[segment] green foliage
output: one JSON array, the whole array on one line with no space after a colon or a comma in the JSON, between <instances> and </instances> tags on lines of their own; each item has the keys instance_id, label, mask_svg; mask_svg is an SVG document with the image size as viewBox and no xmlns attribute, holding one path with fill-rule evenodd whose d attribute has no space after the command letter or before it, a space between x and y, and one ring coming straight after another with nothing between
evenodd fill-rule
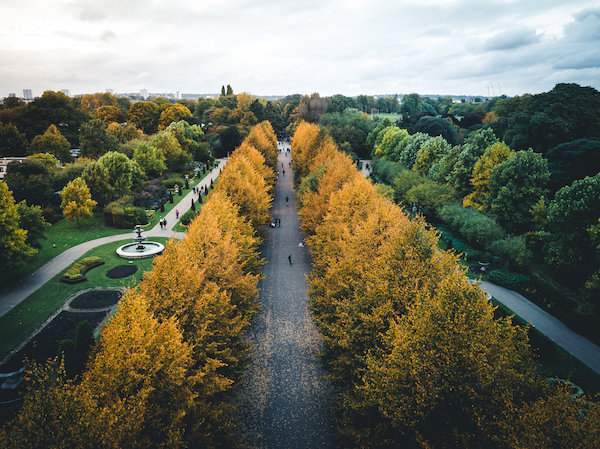
<instances>
[{"instance_id":1,"label":"green foliage","mask_svg":"<svg viewBox=\"0 0 600 449\"><path fill-rule=\"evenodd\" d=\"M393 178L394 196L396 201L400 201L404 202L408 204L409 200L407 196L407 192L412 188L419 185L419 184L423 184L426 180L426 178L410 170L406 170L401 171Z\"/></svg>"},{"instance_id":2,"label":"green foliage","mask_svg":"<svg viewBox=\"0 0 600 449\"><path fill-rule=\"evenodd\" d=\"M527 246L527 242L525 236L509 236L491 243L489 247L490 251L495 254L508 260L514 267L523 268L527 266L531 261L533 255L531 251Z\"/></svg>"},{"instance_id":3,"label":"green foliage","mask_svg":"<svg viewBox=\"0 0 600 449\"><path fill-rule=\"evenodd\" d=\"M522 233L533 229L534 218L532 209L546 193L546 188L549 178L549 174L546 160L538 153L530 151L520 151L501 164L494 167L491 171L489 185L489 195L485 201L489 208L490 212L507 231L515 233Z\"/></svg>"},{"instance_id":4,"label":"green foliage","mask_svg":"<svg viewBox=\"0 0 600 449\"><path fill-rule=\"evenodd\" d=\"M59 343L58 354L58 363L64 364L64 368L66 376L70 379L74 378L77 373L78 369L78 361L77 352L74 341L70 339L65 339L67 340L63 340Z\"/></svg>"},{"instance_id":5,"label":"green foliage","mask_svg":"<svg viewBox=\"0 0 600 449\"><path fill-rule=\"evenodd\" d=\"M443 206L438 212L441 218L470 242L475 243L486 247L493 242L500 239L504 236L504 232L500 226L491 218L480 212L470 208L467 208L457 204Z\"/></svg>"},{"instance_id":6,"label":"green foliage","mask_svg":"<svg viewBox=\"0 0 600 449\"><path fill-rule=\"evenodd\" d=\"M24 200L17 205L17 212L19 215L19 227L27 231L27 235L26 244L37 249L41 248L41 244L39 241L44 239L47 237L45 229L50 225L44 218L41 207L36 205L28 206Z\"/></svg>"},{"instance_id":7,"label":"green foliage","mask_svg":"<svg viewBox=\"0 0 600 449\"><path fill-rule=\"evenodd\" d=\"M408 138L411 139L407 141L402 149L398 159L398 162L408 169L411 169L417 161L418 153L421 148L421 146L431 139L431 136L425 133L415 133Z\"/></svg>"},{"instance_id":8,"label":"green foliage","mask_svg":"<svg viewBox=\"0 0 600 449\"><path fill-rule=\"evenodd\" d=\"M200 214L200 210L194 210L190 209L180 216L180 223L185 226L188 226L193 219Z\"/></svg>"},{"instance_id":9,"label":"green foliage","mask_svg":"<svg viewBox=\"0 0 600 449\"><path fill-rule=\"evenodd\" d=\"M118 147L118 142L116 138L107 131L107 126L103 120L91 120L81 126L80 141L80 150L81 156L97 158L107 153L116 151Z\"/></svg>"},{"instance_id":10,"label":"green foliage","mask_svg":"<svg viewBox=\"0 0 600 449\"><path fill-rule=\"evenodd\" d=\"M514 273L509 271L503 270L494 270L489 273L488 277L488 281L495 284L499 285L512 290L519 291L524 291L526 287L530 284L531 280L529 276L522 274Z\"/></svg>"},{"instance_id":11,"label":"green foliage","mask_svg":"<svg viewBox=\"0 0 600 449\"><path fill-rule=\"evenodd\" d=\"M22 134L14 124L10 123L6 125L0 123L0 157L25 157L28 153L28 143L24 134Z\"/></svg>"},{"instance_id":12,"label":"green foliage","mask_svg":"<svg viewBox=\"0 0 600 449\"><path fill-rule=\"evenodd\" d=\"M551 149L544 155L548 162L548 168L550 172L550 178L549 187L551 194L555 194L560 189L565 186L571 185L573 181L584 178L587 176L593 176L600 172L600 141L595 141L584 139L580 139L575 141L562 144Z\"/></svg>"},{"instance_id":13,"label":"green foliage","mask_svg":"<svg viewBox=\"0 0 600 449\"><path fill-rule=\"evenodd\" d=\"M408 204L416 204L418 208L429 214L434 214L442 207L452 203L456 202L458 198L455 190L447 185L438 183L427 178L424 182L410 188L405 195L406 200L404 202Z\"/></svg>"},{"instance_id":14,"label":"green foliage","mask_svg":"<svg viewBox=\"0 0 600 449\"><path fill-rule=\"evenodd\" d=\"M162 181L161 182L162 185L168 189L171 189L175 187L175 185L178 185L180 189L184 186L185 182L183 177L179 175L173 174L170 175L170 176Z\"/></svg>"},{"instance_id":15,"label":"green foliage","mask_svg":"<svg viewBox=\"0 0 600 449\"><path fill-rule=\"evenodd\" d=\"M423 116L425 117L420 118L415 127L416 132L425 133L432 137L442 136L449 144L454 145L457 143L457 136L456 131L448 121L440 117Z\"/></svg>"},{"instance_id":16,"label":"green foliage","mask_svg":"<svg viewBox=\"0 0 600 449\"><path fill-rule=\"evenodd\" d=\"M34 204L44 206L50 203L54 199L53 180L48 168L41 162L28 157L26 160L19 161L11 161L7 166L7 172L4 180L13 193L15 201L20 202L25 199L28 204Z\"/></svg>"}]
</instances>

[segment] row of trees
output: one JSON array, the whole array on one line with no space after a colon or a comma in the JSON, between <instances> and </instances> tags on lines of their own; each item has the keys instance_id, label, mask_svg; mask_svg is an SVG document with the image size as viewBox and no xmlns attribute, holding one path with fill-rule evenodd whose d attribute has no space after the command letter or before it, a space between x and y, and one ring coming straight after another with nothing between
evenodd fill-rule
<instances>
[{"instance_id":1,"label":"row of trees","mask_svg":"<svg viewBox=\"0 0 600 449\"><path fill-rule=\"evenodd\" d=\"M376 187L357 173L352 160L338 151L332 139L315 125L301 123L292 139L301 221L313 258L313 270L309 278L310 307L326 342L324 356L332 378L341 384L345 393L340 410L340 426L349 443L362 447L539 447L558 446L593 447L598 445L600 409L597 404L571 398L564 389L555 387L538 376L525 329L511 325L510 319L495 319L493 308L479 289L469 283L454 254L438 250L438 236L420 219L411 219L398 207L378 193Z\"/></svg>"},{"instance_id":2,"label":"row of trees","mask_svg":"<svg viewBox=\"0 0 600 449\"><path fill-rule=\"evenodd\" d=\"M33 367L28 376L29 387L23 408L12 424L1 431L0 447L115 447L233 447L232 427L223 394L234 386L245 360L247 349L239 338L257 310L257 284L263 262L257 252L261 239L259 232L270 219L268 213L273 185L273 168L265 164L265 159L278 152L273 128L265 121L250 132L264 146L257 150L248 140L233 154L195 220L188 227L188 237L180 242L171 241L163 254L154 260L153 268L138 286L126 291L115 314L106 325L81 377L71 380L65 379L60 362Z\"/></svg>"}]
</instances>

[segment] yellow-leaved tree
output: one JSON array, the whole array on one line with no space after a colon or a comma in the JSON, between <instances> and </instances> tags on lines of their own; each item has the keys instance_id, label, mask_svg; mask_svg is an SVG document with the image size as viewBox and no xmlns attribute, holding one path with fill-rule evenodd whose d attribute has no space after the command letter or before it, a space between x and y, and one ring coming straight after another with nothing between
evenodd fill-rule
<instances>
[{"instance_id":1,"label":"yellow-leaved tree","mask_svg":"<svg viewBox=\"0 0 600 449\"><path fill-rule=\"evenodd\" d=\"M60 194L62 198L61 208L66 219L70 221L76 220L78 228L80 228L80 224L79 219L90 218L93 214L92 208L98 203L91 199L91 193L84 179L79 177L68 183L63 189Z\"/></svg>"}]
</instances>

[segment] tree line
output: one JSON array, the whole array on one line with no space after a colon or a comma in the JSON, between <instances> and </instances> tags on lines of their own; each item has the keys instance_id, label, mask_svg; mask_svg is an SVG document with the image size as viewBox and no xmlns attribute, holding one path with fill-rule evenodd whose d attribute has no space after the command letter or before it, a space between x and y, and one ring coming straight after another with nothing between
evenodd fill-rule
<instances>
[{"instance_id":1,"label":"tree line","mask_svg":"<svg viewBox=\"0 0 600 449\"><path fill-rule=\"evenodd\" d=\"M137 286L126 289L115 313L105 325L81 376L69 379L60 360L30 367L27 378L28 388L23 407L13 422L0 432L0 447L60 448L65 447L231 447L235 444L229 406L224 396L236 383L245 363L248 349L239 339L259 307L257 284L263 262L257 250L263 238L262 230L270 220L269 211L274 180L272 159L277 155L276 137L270 123L262 122L251 129L248 139L232 156L196 217L188 226L186 239L180 242L170 241L163 254L155 258L152 269Z\"/></svg>"},{"instance_id":2,"label":"tree line","mask_svg":"<svg viewBox=\"0 0 600 449\"><path fill-rule=\"evenodd\" d=\"M302 122L291 139L302 226L313 258L313 268L309 278L310 309L325 340L323 358L332 379L342 386L343 398L338 409L339 425L348 445L360 447L594 447L598 445L600 409L596 402L572 398L566 388L553 384L538 373L525 328L513 325L510 318L494 318L494 308L481 290L470 284L455 254L438 248L439 235L417 216L411 217L378 191L377 187L358 173L352 159L338 150L333 139L316 125Z\"/></svg>"}]
</instances>

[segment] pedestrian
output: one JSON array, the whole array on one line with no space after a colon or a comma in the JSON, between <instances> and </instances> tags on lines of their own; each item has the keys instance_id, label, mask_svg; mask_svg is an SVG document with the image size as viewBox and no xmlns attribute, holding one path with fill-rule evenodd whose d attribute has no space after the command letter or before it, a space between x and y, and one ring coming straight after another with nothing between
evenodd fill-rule
<instances>
[{"instance_id":1,"label":"pedestrian","mask_svg":"<svg viewBox=\"0 0 600 449\"><path fill-rule=\"evenodd\" d=\"M281 164L281 165L283 169L284 164L283 161Z\"/></svg>"},{"instance_id":2,"label":"pedestrian","mask_svg":"<svg viewBox=\"0 0 600 449\"><path fill-rule=\"evenodd\" d=\"M176 219L178 219L179 215L179 211L176 209L175 213L176 215Z\"/></svg>"},{"instance_id":3,"label":"pedestrian","mask_svg":"<svg viewBox=\"0 0 600 449\"><path fill-rule=\"evenodd\" d=\"M166 231L167 226L167 222L166 217L163 221L164 227Z\"/></svg>"},{"instance_id":4,"label":"pedestrian","mask_svg":"<svg viewBox=\"0 0 600 449\"><path fill-rule=\"evenodd\" d=\"M292 264L293 264L292 261L292 256L291 253L288 257L289 263Z\"/></svg>"},{"instance_id":5,"label":"pedestrian","mask_svg":"<svg viewBox=\"0 0 600 449\"><path fill-rule=\"evenodd\" d=\"M163 230L163 223L162 218L159 222L161 230Z\"/></svg>"},{"instance_id":6,"label":"pedestrian","mask_svg":"<svg viewBox=\"0 0 600 449\"><path fill-rule=\"evenodd\" d=\"M278 219L278 226L280 229L281 225L281 219Z\"/></svg>"},{"instance_id":7,"label":"pedestrian","mask_svg":"<svg viewBox=\"0 0 600 449\"><path fill-rule=\"evenodd\" d=\"M282 173L283 176L285 176L285 170L283 170Z\"/></svg>"},{"instance_id":8,"label":"pedestrian","mask_svg":"<svg viewBox=\"0 0 600 449\"><path fill-rule=\"evenodd\" d=\"M290 197L286 196L286 206L289 205L289 198Z\"/></svg>"}]
</instances>

